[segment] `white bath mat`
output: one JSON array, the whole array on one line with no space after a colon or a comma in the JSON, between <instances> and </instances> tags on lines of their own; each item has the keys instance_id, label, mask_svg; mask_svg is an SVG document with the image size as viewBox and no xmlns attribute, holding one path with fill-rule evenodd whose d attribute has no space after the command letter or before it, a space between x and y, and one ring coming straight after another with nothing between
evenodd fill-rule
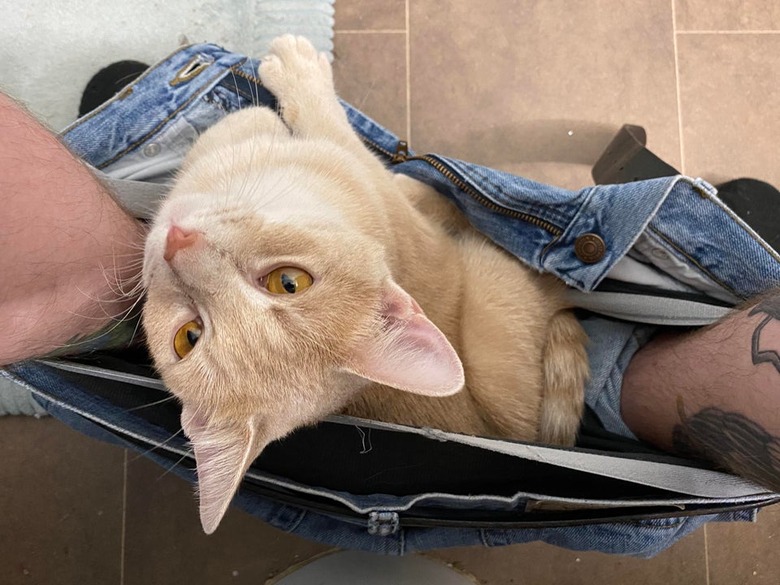
<instances>
[{"instance_id":1,"label":"white bath mat","mask_svg":"<svg viewBox=\"0 0 780 585\"><path fill-rule=\"evenodd\" d=\"M307 36L320 51L332 52L334 0L119 0L54 2L43 0L0 0L0 89L25 103L32 112L57 131L76 119L81 95L89 79L100 69L113 62L127 59L153 64L183 44L212 41L228 49L261 58L273 37L289 32Z\"/></svg>"}]
</instances>

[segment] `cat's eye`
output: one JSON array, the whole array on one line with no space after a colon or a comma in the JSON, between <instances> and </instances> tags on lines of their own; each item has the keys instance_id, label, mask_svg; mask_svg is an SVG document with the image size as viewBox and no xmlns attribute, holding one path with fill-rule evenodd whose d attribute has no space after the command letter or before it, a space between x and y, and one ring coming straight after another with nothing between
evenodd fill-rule
<instances>
[{"instance_id":1,"label":"cat's eye","mask_svg":"<svg viewBox=\"0 0 780 585\"><path fill-rule=\"evenodd\" d=\"M196 319L188 322L178 329L174 337L173 346L174 344L174 351L179 358L183 358L190 353L201 336L203 328L201 320Z\"/></svg>"},{"instance_id":2,"label":"cat's eye","mask_svg":"<svg viewBox=\"0 0 780 585\"><path fill-rule=\"evenodd\" d=\"M272 271L263 279L265 288L270 292L276 294L295 294L312 286L313 282L312 276L303 270L295 267L281 267Z\"/></svg>"}]
</instances>

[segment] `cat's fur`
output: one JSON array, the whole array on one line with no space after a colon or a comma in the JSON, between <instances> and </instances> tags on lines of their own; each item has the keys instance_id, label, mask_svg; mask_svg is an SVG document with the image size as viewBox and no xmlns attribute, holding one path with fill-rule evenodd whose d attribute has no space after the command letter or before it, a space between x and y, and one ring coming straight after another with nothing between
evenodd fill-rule
<instances>
[{"instance_id":1,"label":"cat's fur","mask_svg":"<svg viewBox=\"0 0 780 585\"><path fill-rule=\"evenodd\" d=\"M354 134L335 95L329 62L304 39L287 36L277 40L258 71L262 81L278 98L284 123L271 109L251 108L230 115L205 133L193 148L148 237L143 277L148 291L143 321L152 355L167 387L183 402L182 425L193 445L198 467L201 519L206 533L215 530L251 461L272 441L338 410L362 417L466 433L572 445L583 407L583 388L587 373L585 335L563 300L563 285L556 279L534 273L471 229L456 209L429 186L387 171ZM308 290L292 295L272 295L257 282L277 266L300 266L316 280ZM191 353L180 361L172 350L173 332L197 314L204 320L204 333ZM166 236L173 224L197 235L197 241L164 260Z\"/></svg>"}]
</instances>

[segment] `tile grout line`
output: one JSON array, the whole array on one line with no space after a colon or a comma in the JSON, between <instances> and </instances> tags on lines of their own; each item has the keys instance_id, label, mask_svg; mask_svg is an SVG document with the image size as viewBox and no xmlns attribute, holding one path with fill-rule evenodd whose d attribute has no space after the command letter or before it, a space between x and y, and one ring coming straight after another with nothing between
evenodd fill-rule
<instances>
[{"instance_id":1,"label":"tile grout line","mask_svg":"<svg viewBox=\"0 0 780 585\"><path fill-rule=\"evenodd\" d=\"M677 107L678 129L680 156L680 170L682 174L686 174L685 156L683 132L682 111L681 101L680 78L679 57L677 37L676 20L675 0L670 0L672 15L673 41L675 72L675 79Z\"/></svg>"},{"instance_id":2,"label":"tile grout line","mask_svg":"<svg viewBox=\"0 0 780 585\"><path fill-rule=\"evenodd\" d=\"M406 33L406 29L334 29L334 34L401 34Z\"/></svg>"},{"instance_id":3,"label":"tile grout line","mask_svg":"<svg viewBox=\"0 0 780 585\"><path fill-rule=\"evenodd\" d=\"M124 585L125 546L126 526L127 487L127 476L128 454L127 449L124 450L123 467L123 484L122 507L121 541L120 570L120 585Z\"/></svg>"},{"instance_id":4,"label":"tile grout line","mask_svg":"<svg viewBox=\"0 0 780 585\"><path fill-rule=\"evenodd\" d=\"M410 0L405 0L405 19L406 41L406 46L405 50L406 56L406 138L407 144L412 144L411 129L411 76L410 65L411 61L410 56L410 8L409 4Z\"/></svg>"},{"instance_id":5,"label":"tile grout line","mask_svg":"<svg viewBox=\"0 0 780 585\"><path fill-rule=\"evenodd\" d=\"M704 545L705 567L705 571L706 585L710 585L710 576L709 561L708 540L707 527L705 523L704 530Z\"/></svg>"},{"instance_id":6,"label":"tile grout line","mask_svg":"<svg viewBox=\"0 0 780 585\"><path fill-rule=\"evenodd\" d=\"M775 35L780 34L780 30L774 30L769 29L765 30L678 30L676 34L687 35L747 35L752 34Z\"/></svg>"}]
</instances>

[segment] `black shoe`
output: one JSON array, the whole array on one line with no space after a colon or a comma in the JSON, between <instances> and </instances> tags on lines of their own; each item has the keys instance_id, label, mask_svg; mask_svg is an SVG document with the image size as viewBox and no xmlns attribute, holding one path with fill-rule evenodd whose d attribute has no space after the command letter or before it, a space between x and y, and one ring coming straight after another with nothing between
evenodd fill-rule
<instances>
[{"instance_id":1,"label":"black shoe","mask_svg":"<svg viewBox=\"0 0 780 585\"><path fill-rule=\"evenodd\" d=\"M90 79L83 93L79 109L79 118L85 115L110 99L122 89L140 76L149 66L140 62L128 60L113 63L102 69Z\"/></svg>"},{"instance_id":2,"label":"black shoe","mask_svg":"<svg viewBox=\"0 0 780 585\"><path fill-rule=\"evenodd\" d=\"M765 182L750 178L740 178L717 186L719 198L727 205L751 227L775 250L780 250L780 191L773 186Z\"/></svg>"},{"instance_id":3,"label":"black shoe","mask_svg":"<svg viewBox=\"0 0 780 585\"><path fill-rule=\"evenodd\" d=\"M666 163L646 148L646 131L640 126L624 125L603 153L592 169L592 175L596 184L609 184L624 183L660 177L678 175L678 171ZM741 178L716 186L719 198L735 213L752 228L776 251L780 251L780 191L766 182L750 178Z\"/></svg>"}]
</instances>

